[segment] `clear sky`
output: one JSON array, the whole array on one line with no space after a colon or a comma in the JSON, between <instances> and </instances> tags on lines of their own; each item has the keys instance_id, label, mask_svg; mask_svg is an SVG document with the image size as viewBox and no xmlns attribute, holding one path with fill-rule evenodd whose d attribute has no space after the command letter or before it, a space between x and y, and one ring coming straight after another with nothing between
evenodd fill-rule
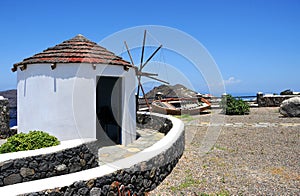
<instances>
[{"instance_id":1,"label":"clear sky","mask_svg":"<svg viewBox=\"0 0 300 196\"><path fill-rule=\"evenodd\" d=\"M139 1L59 0L44 1L34 0L0 0L0 90L4 90L16 88L16 73L12 73L10 69L14 63L21 61L25 58L73 37L80 33L95 42L99 42L107 36L123 29L140 25L162 25L172 27L188 33L203 44L215 60L225 81L227 92L232 93L255 93L259 91L276 93L289 88L296 91L300 91L300 0L204 0L166 1L159 0L145 1Z\"/></svg>"}]
</instances>

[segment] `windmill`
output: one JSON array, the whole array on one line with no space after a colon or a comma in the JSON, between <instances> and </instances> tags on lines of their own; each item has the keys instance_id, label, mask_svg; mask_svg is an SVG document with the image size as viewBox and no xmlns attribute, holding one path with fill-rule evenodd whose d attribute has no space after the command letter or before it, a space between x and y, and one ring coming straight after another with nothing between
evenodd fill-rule
<instances>
[{"instance_id":1,"label":"windmill","mask_svg":"<svg viewBox=\"0 0 300 196\"><path fill-rule=\"evenodd\" d=\"M145 29L144 34L142 46L141 57L140 61L139 66L135 66L134 62L128 46L125 40L124 43L132 65L136 67L135 68L138 83L137 94L138 97L141 89L143 96L143 97L145 100L146 104L150 111L150 106L148 100L147 100L145 92L141 82L142 77L146 77L160 82L162 83L169 84L169 83L163 80L157 78L155 77L159 75L155 73L153 73L143 72L143 69L156 54L162 47L162 45L159 46L148 58L144 63L144 53L145 49L146 37L147 32ZM139 105L138 98L137 96L136 103L137 111L139 110Z\"/></svg>"}]
</instances>

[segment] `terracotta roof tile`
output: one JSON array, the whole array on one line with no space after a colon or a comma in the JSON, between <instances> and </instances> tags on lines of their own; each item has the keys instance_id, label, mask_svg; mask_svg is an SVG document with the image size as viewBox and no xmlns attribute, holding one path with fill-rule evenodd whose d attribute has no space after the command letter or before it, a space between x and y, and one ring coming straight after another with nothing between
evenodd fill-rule
<instances>
[{"instance_id":1,"label":"terracotta roof tile","mask_svg":"<svg viewBox=\"0 0 300 196\"><path fill-rule=\"evenodd\" d=\"M53 47L48 48L42 52L34 55L32 57L26 58L21 62L14 64L14 68L15 67L22 65L41 63L82 63L105 64L109 64L125 66L132 66L130 63L115 55L115 54L100 46L96 43L89 40L82 35L78 35L73 38L65 41Z\"/></svg>"}]
</instances>

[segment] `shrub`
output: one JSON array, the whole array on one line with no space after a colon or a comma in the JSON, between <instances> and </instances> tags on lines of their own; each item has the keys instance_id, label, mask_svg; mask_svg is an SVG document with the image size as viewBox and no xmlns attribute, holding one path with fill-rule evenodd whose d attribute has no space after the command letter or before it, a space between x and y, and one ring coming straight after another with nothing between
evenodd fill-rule
<instances>
[{"instance_id":1,"label":"shrub","mask_svg":"<svg viewBox=\"0 0 300 196\"><path fill-rule=\"evenodd\" d=\"M240 99L236 99L230 95L227 95L223 97L220 104L223 110L223 114L224 113L227 115L242 115L249 114L250 110L249 104L244 101Z\"/></svg>"},{"instance_id":2,"label":"shrub","mask_svg":"<svg viewBox=\"0 0 300 196\"><path fill-rule=\"evenodd\" d=\"M52 136L47 133L40 131L31 131L28 133L20 133L8 138L7 142L1 145L0 148L0 154L3 153L13 152L31 150L37 149L54 146L58 145L60 143L58 139L56 137Z\"/></svg>"}]
</instances>

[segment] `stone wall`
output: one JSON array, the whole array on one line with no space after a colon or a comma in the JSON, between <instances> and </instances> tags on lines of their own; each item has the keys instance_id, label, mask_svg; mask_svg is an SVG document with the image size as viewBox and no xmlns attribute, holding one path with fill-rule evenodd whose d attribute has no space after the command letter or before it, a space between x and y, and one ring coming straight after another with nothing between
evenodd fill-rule
<instances>
[{"instance_id":1,"label":"stone wall","mask_svg":"<svg viewBox=\"0 0 300 196\"><path fill-rule=\"evenodd\" d=\"M77 172L96 167L98 166L98 151L99 145L97 141L85 144L54 153L47 154L11 160L0 163L0 187L3 186L51 177ZM146 163L141 163L130 169L121 170L116 173L109 176L99 178L100 181L104 180L104 184L106 185L119 179L119 181L130 187L135 186L132 190L147 190L152 187L153 188L162 181L176 164L184 149L184 138L181 138L173 147L159 157L154 158ZM138 127L143 128L150 128L166 134L172 127L172 122L168 119L163 118L156 116L151 116L143 114L138 115ZM128 178L120 180L120 175L126 173L133 178L138 180L137 185L130 185ZM139 185L140 181L141 179L147 186L141 189L143 185ZM146 170L145 166L152 167L150 171ZM154 178L154 173L158 172L159 176ZM146 180L151 180L151 187L148 187L149 181ZM93 192L99 186L95 184ZM151 178L149 178L149 173L152 171ZM144 179L145 174L148 178ZM158 169L154 171L153 168L157 168ZM137 176L143 176L143 180L142 178ZM102 191L106 191L105 187ZM133 182L130 178L130 182L133 183ZM77 182L76 186L79 186Z\"/></svg>"},{"instance_id":2,"label":"stone wall","mask_svg":"<svg viewBox=\"0 0 300 196\"><path fill-rule=\"evenodd\" d=\"M12 133L9 128L9 104L8 99L4 98L1 95L0 97L0 139L4 139L9 137L15 133Z\"/></svg>"},{"instance_id":3,"label":"stone wall","mask_svg":"<svg viewBox=\"0 0 300 196\"><path fill-rule=\"evenodd\" d=\"M122 169L110 174L85 181L78 181L68 186L60 187L50 190L46 190L38 192L25 194L26 196L47 195L89 195L93 196L122 195L135 196L144 195L157 187L171 172L176 165L183 153L185 144L185 135L183 130L177 139L171 146L171 147L162 152L146 161L138 163L131 167ZM150 116L143 114L137 115L138 127L143 128L147 128L154 127L162 132L166 134L173 126L170 120L155 116Z\"/></svg>"},{"instance_id":4,"label":"stone wall","mask_svg":"<svg viewBox=\"0 0 300 196\"><path fill-rule=\"evenodd\" d=\"M149 129L151 129L159 131L161 133L167 134L172 127L173 126L171 120L167 119L168 118L163 118L153 115L149 116L151 115L139 113L137 115L137 128L144 129L144 128Z\"/></svg>"},{"instance_id":5,"label":"stone wall","mask_svg":"<svg viewBox=\"0 0 300 196\"><path fill-rule=\"evenodd\" d=\"M298 96L300 95L263 95L262 93L258 93L257 96L257 103L259 107L279 107L284 100L294 97Z\"/></svg>"},{"instance_id":6,"label":"stone wall","mask_svg":"<svg viewBox=\"0 0 300 196\"><path fill-rule=\"evenodd\" d=\"M82 144L82 145L55 153L35 156L17 159L7 161L0 164L0 186L10 185L23 182L61 175L75 172L80 171L98 166L98 158L94 156L90 149L86 144Z\"/></svg>"},{"instance_id":7,"label":"stone wall","mask_svg":"<svg viewBox=\"0 0 300 196\"><path fill-rule=\"evenodd\" d=\"M34 193L25 194L26 196L47 195L45 194L54 195L83 195L100 196L115 195L117 196L122 195L135 196L144 195L148 192L156 188L171 172L177 163L179 159L182 155L184 150L185 140L183 131L181 135L177 140L169 149L150 159L148 161L139 163L129 168L122 169L108 175L86 181L78 181L68 186L58 188L51 190L47 190Z\"/></svg>"}]
</instances>

